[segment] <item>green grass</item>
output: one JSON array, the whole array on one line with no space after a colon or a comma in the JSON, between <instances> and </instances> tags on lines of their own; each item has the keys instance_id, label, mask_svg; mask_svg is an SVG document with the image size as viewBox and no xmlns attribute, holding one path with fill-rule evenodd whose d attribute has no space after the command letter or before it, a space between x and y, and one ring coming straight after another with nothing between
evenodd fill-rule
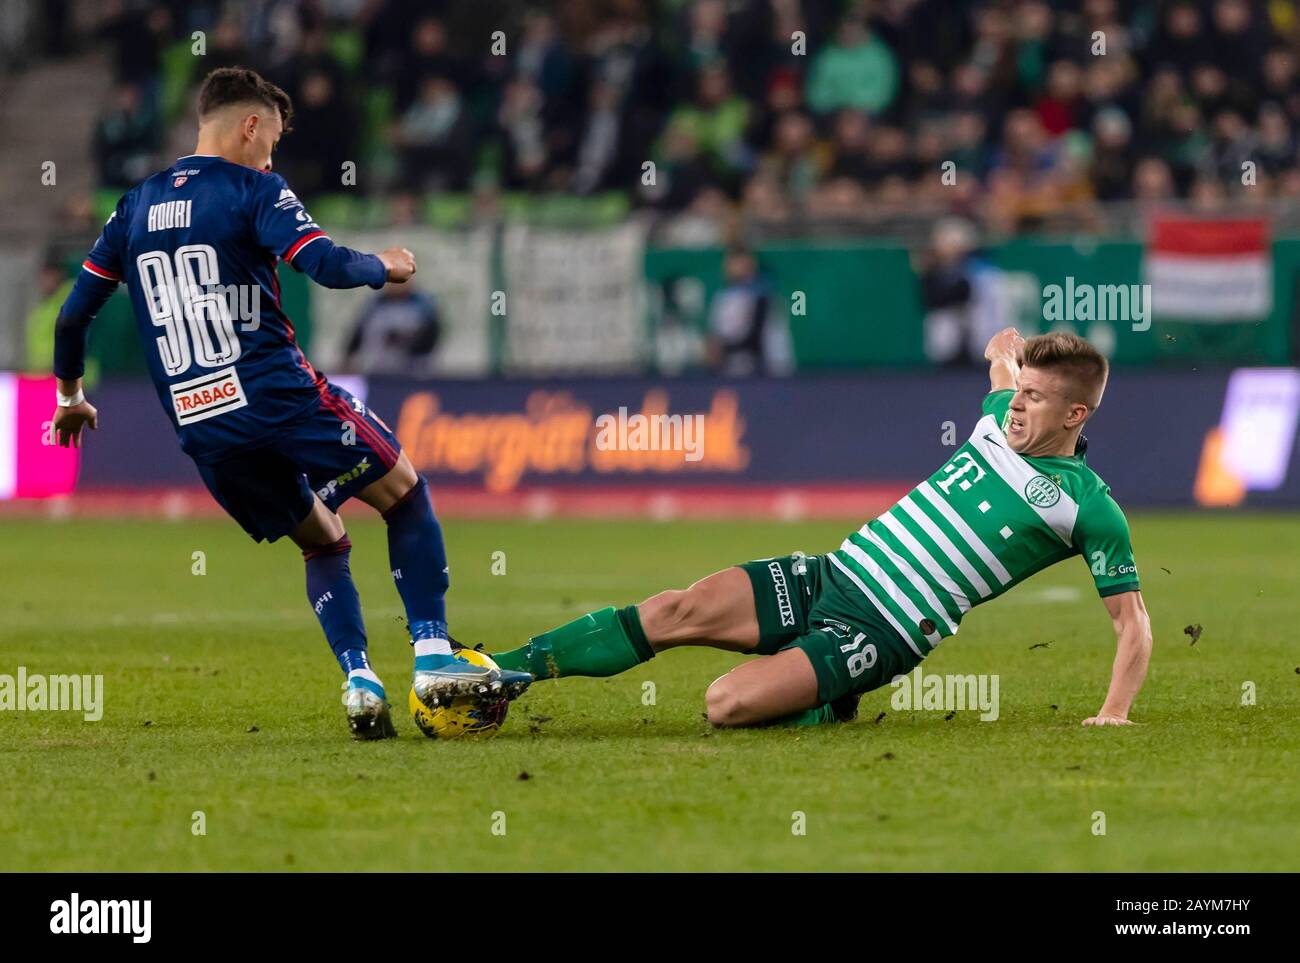
<instances>
[{"instance_id":1,"label":"green grass","mask_svg":"<svg viewBox=\"0 0 1300 963\"><path fill-rule=\"evenodd\" d=\"M923 665L926 672L999 674L1001 716L981 723L973 712L892 712L888 689L866 696L857 723L819 729L713 732L702 718L703 689L739 657L712 651L672 651L616 679L544 682L514 706L503 733L487 742L438 743L420 737L403 711L398 741L359 745L348 740L338 699L339 674L304 598L300 557L290 545L254 546L230 522L5 521L0 527L0 673L103 673L106 711L98 723L67 712L0 712L0 870L615 870L1300 870L1300 648L1297 644L1300 516L1137 515L1131 519L1157 642L1150 675L1134 714L1142 727L1096 730L1078 724L1099 707L1109 676L1114 636L1081 561L1071 560L979 610ZM454 631L497 650L598 606L627 603L747 558L834 546L855 523L500 523L453 521L446 525L455 583L450 597ZM380 524L352 515L353 565L366 606L374 663L391 691L404 691L409 658ZM1092 835L1092 813L1105 812L1107 835ZM1191 622L1205 625L1195 647L1181 630ZM506 575L490 573L496 551L506 552ZM191 574L195 551L206 553L206 575ZM655 682L657 705L641 703L645 681ZM206 836L191 833L194 812L206 814ZM1241 706L1246 682L1255 683L1257 705ZM806 814L806 836L791 833L795 812ZM506 835L490 832L496 812L505 813Z\"/></svg>"}]
</instances>

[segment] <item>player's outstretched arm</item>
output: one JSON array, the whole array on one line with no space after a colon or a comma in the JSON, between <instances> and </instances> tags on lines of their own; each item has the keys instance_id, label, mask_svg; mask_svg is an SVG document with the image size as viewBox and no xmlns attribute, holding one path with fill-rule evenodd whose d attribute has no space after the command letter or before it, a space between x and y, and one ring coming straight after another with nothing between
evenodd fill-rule
<instances>
[{"instance_id":1,"label":"player's outstretched arm","mask_svg":"<svg viewBox=\"0 0 1300 963\"><path fill-rule=\"evenodd\" d=\"M1025 340L1014 327L1007 327L998 332L986 345L984 356L990 363L991 391L1010 389L1014 390L1018 384L1020 352L1024 344Z\"/></svg>"},{"instance_id":2,"label":"player's outstretched arm","mask_svg":"<svg viewBox=\"0 0 1300 963\"><path fill-rule=\"evenodd\" d=\"M55 345L53 369L57 379L57 405L51 421L56 443L62 447L79 447L82 431L86 426L97 430L97 411L84 397L82 382L87 334L90 323L117 287L117 279L105 276L103 269L88 261L60 310L55 327Z\"/></svg>"},{"instance_id":3,"label":"player's outstretched arm","mask_svg":"<svg viewBox=\"0 0 1300 963\"><path fill-rule=\"evenodd\" d=\"M335 244L323 232L303 239L307 243L297 250L291 249L286 258L293 267L324 287L339 289L366 285L377 289L389 282L403 283L415 274L416 267L413 253L404 248L389 248L377 255L368 254Z\"/></svg>"},{"instance_id":4,"label":"player's outstretched arm","mask_svg":"<svg viewBox=\"0 0 1300 963\"><path fill-rule=\"evenodd\" d=\"M1104 703L1097 715L1084 720L1083 725L1129 725L1128 712L1145 679L1153 644L1150 621L1140 590L1111 595L1103 599L1116 632L1117 650L1113 665L1111 683Z\"/></svg>"},{"instance_id":5,"label":"player's outstretched arm","mask_svg":"<svg viewBox=\"0 0 1300 963\"><path fill-rule=\"evenodd\" d=\"M394 246L376 255L335 244L322 227L313 220L280 175L269 175L256 181L249 209L254 233L260 246L324 287L339 289L367 286L378 289L390 282L403 283L415 274L416 266L412 251Z\"/></svg>"}]
</instances>

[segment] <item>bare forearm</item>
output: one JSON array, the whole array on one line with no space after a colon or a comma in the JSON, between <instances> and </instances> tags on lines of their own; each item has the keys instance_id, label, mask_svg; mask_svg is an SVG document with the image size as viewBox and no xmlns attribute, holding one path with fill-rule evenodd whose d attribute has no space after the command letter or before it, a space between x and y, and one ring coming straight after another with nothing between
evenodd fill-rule
<instances>
[{"instance_id":1,"label":"bare forearm","mask_svg":"<svg viewBox=\"0 0 1300 963\"><path fill-rule=\"evenodd\" d=\"M1000 357L990 361L990 376L991 390L996 391L1010 389L1014 390L1018 386L1019 366L1013 357Z\"/></svg>"},{"instance_id":2,"label":"bare forearm","mask_svg":"<svg viewBox=\"0 0 1300 963\"><path fill-rule=\"evenodd\" d=\"M1020 369L1019 358L1025 341L1014 327L1007 327L998 332L986 345L984 356L990 363L990 373L991 391L1017 389Z\"/></svg>"},{"instance_id":3,"label":"bare forearm","mask_svg":"<svg viewBox=\"0 0 1300 963\"><path fill-rule=\"evenodd\" d=\"M1101 710L1101 715L1112 715L1126 718L1134 700L1143 685L1147 673L1152 647L1152 638L1148 620L1127 626L1119 634L1116 654L1113 664L1111 681L1106 698Z\"/></svg>"}]
</instances>

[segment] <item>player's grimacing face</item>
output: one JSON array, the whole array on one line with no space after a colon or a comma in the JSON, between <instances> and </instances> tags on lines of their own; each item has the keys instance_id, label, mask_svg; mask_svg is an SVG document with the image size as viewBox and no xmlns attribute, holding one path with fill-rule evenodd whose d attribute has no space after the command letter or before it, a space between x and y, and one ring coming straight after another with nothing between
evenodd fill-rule
<instances>
[{"instance_id":1,"label":"player's grimacing face","mask_svg":"<svg viewBox=\"0 0 1300 963\"><path fill-rule=\"evenodd\" d=\"M1006 435L1011 448L1019 453L1032 454L1057 448L1063 435L1077 425L1080 405L1069 400L1067 381L1057 373L1025 366L1020 370L1017 390L1011 401Z\"/></svg>"}]
</instances>

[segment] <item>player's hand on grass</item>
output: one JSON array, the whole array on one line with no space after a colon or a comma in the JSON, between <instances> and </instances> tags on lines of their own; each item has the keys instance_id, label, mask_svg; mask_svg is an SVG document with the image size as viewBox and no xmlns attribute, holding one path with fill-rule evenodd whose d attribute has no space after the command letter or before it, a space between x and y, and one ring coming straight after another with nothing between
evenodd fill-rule
<instances>
[{"instance_id":1,"label":"player's hand on grass","mask_svg":"<svg viewBox=\"0 0 1300 963\"><path fill-rule=\"evenodd\" d=\"M1005 360L1006 359L1013 360L1017 359L1025 340L1014 327L1006 327L993 336L985 347L984 358L989 361Z\"/></svg>"},{"instance_id":2,"label":"player's hand on grass","mask_svg":"<svg viewBox=\"0 0 1300 963\"><path fill-rule=\"evenodd\" d=\"M52 419L52 426L56 443L61 447L70 447L79 448L83 428L88 426L93 430L97 430L97 409L84 399L78 404L66 407L58 405Z\"/></svg>"},{"instance_id":3,"label":"player's hand on grass","mask_svg":"<svg viewBox=\"0 0 1300 963\"><path fill-rule=\"evenodd\" d=\"M1085 719L1081 724L1085 726L1123 726L1134 725L1135 723L1125 717L1114 715L1101 714Z\"/></svg>"},{"instance_id":4,"label":"player's hand on grass","mask_svg":"<svg viewBox=\"0 0 1300 963\"><path fill-rule=\"evenodd\" d=\"M409 249L393 247L380 252L378 256L386 268L388 281L399 283L403 283L410 279L416 272L416 262L413 254Z\"/></svg>"}]
</instances>

